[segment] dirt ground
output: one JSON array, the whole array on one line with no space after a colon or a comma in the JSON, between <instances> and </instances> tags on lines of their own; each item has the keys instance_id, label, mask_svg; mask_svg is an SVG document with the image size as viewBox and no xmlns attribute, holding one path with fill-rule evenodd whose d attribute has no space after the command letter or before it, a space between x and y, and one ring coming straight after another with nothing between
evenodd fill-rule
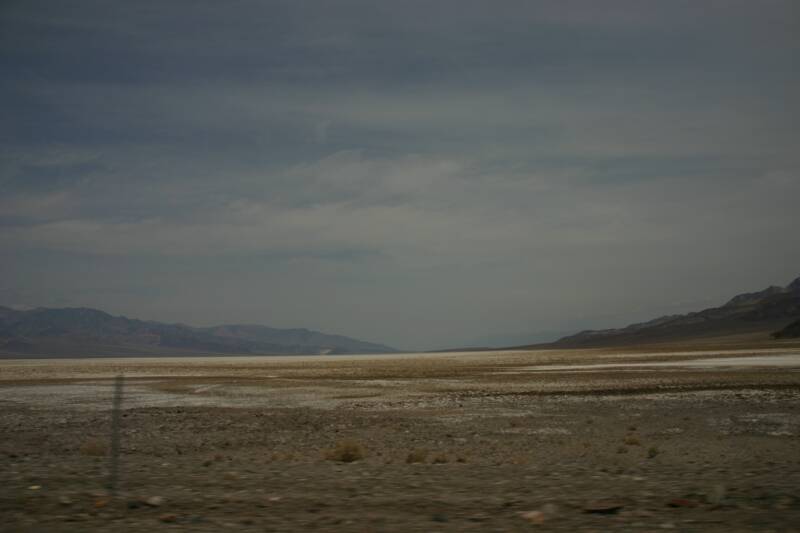
<instances>
[{"instance_id":1,"label":"dirt ground","mask_svg":"<svg viewBox=\"0 0 800 533\"><path fill-rule=\"evenodd\" d=\"M706 348L541 351L373 356L0 361L0 530L5 531L365 531L604 531L609 529L703 531L800 531L800 347L786 343L766 349ZM114 376L125 375L120 434L119 478L116 493L109 492L111 405Z\"/></svg>"}]
</instances>

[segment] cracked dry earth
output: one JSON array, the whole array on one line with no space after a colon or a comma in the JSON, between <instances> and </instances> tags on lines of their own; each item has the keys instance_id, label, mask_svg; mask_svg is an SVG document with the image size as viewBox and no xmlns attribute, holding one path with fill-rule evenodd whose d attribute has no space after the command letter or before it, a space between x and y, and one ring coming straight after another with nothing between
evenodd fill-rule
<instances>
[{"instance_id":1,"label":"cracked dry earth","mask_svg":"<svg viewBox=\"0 0 800 533\"><path fill-rule=\"evenodd\" d=\"M648 531L800 531L800 349L790 346L780 350L645 352L580 351L516 352L379 357L119 359L0 362L0 530L5 531L432 531L625 530ZM120 477L116 496L108 494L110 411L113 376L126 375L121 427ZM725 357L719 365L698 365L692 361ZM675 362L670 366L640 366L652 362Z\"/></svg>"}]
</instances>

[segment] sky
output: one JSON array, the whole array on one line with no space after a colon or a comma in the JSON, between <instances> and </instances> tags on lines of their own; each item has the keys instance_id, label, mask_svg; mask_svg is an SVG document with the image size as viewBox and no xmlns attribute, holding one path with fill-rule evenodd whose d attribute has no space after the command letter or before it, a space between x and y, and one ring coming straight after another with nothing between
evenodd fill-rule
<instances>
[{"instance_id":1,"label":"sky","mask_svg":"<svg viewBox=\"0 0 800 533\"><path fill-rule=\"evenodd\" d=\"M537 1L407 0L401 1L3 0L0 15L0 305L19 307L88 306L131 317L192 324L249 323L323 330L412 350L471 345L500 345L545 340L580 329L610 327L720 304L737 293L786 284L800 274L800 152L797 148L800 119L800 5L792 0Z\"/></svg>"}]
</instances>

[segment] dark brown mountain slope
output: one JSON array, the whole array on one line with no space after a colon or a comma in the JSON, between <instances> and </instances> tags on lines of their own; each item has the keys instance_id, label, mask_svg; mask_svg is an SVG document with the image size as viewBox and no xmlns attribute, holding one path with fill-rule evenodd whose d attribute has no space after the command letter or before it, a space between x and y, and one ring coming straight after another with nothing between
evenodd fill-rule
<instances>
[{"instance_id":1,"label":"dark brown mountain slope","mask_svg":"<svg viewBox=\"0 0 800 533\"><path fill-rule=\"evenodd\" d=\"M785 287L772 286L761 291L737 295L722 306L686 314L666 316L620 328L601 330L588 330L562 338L546 346L557 347L596 347L678 341L735 334L761 332L768 340L770 333L781 330L779 337L789 337L793 329L785 327L800 318L800 277ZM788 329L784 335L783 328Z\"/></svg>"},{"instance_id":2,"label":"dark brown mountain slope","mask_svg":"<svg viewBox=\"0 0 800 533\"><path fill-rule=\"evenodd\" d=\"M777 339L794 338L800 338L800 318L785 327L779 331L774 332L772 336Z\"/></svg>"}]
</instances>

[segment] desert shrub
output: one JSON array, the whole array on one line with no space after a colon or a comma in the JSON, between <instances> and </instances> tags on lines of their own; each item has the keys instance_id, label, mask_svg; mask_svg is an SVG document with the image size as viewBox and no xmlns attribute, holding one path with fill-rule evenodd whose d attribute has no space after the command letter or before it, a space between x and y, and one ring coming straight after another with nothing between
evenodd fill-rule
<instances>
[{"instance_id":1,"label":"desert shrub","mask_svg":"<svg viewBox=\"0 0 800 533\"><path fill-rule=\"evenodd\" d=\"M79 450L82 455L93 456L105 456L108 452L108 445L104 440L97 438L89 438L81 444Z\"/></svg>"},{"instance_id":2,"label":"desert shrub","mask_svg":"<svg viewBox=\"0 0 800 533\"><path fill-rule=\"evenodd\" d=\"M510 464L519 465L526 465L530 463L530 459L526 454L518 453L511 456L508 461Z\"/></svg>"},{"instance_id":3,"label":"desert shrub","mask_svg":"<svg viewBox=\"0 0 800 533\"><path fill-rule=\"evenodd\" d=\"M440 454L439 454L434 457L432 462L435 464L443 464L448 463L448 458L446 454L442 453Z\"/></svg>"},{"instance_id":4,"label":"desert shrub","mask_svg":"<svg viewBox=\"0 0 800 533\"><path fill-rule=\"evenodd\" d=\"M418 449L410 452L406 459L406 463L410 464L417 463L423 463L426 461L428 453L426 450Z\"/></svg>"},{"instance_id":5,"label":"desert shrub","mask_svg":"<svg viewBox=\"0 0 800 533\"><path fill-rule=\"evenodd\" d=\"M633 435L627 435L623 440L624 444L630 446L641 446L641 442L637 436Z\"/></svg>"},{"instance_id":6,"label":"desert shrub","mask_svg":"<svg viewBox=\"0 0 800 533\"><path fill-rule=\"evenodd\" d=\"M363 447L357 442L350 440L341 441L332 449L328 450L325 454L325 458L328 460L350 463L365 458L365 453Z\"/></svg>"},{"instance_id":7,"label":"desert shrub","mask_svg":"<svg viewBox=\"0 0 800 533\"><path fill-rule=\"evenodd\" d=\"M653 458L660 454L660 450L656 447L650 447L648 450L648 458Z\"/></svg>"}]
</instances>

